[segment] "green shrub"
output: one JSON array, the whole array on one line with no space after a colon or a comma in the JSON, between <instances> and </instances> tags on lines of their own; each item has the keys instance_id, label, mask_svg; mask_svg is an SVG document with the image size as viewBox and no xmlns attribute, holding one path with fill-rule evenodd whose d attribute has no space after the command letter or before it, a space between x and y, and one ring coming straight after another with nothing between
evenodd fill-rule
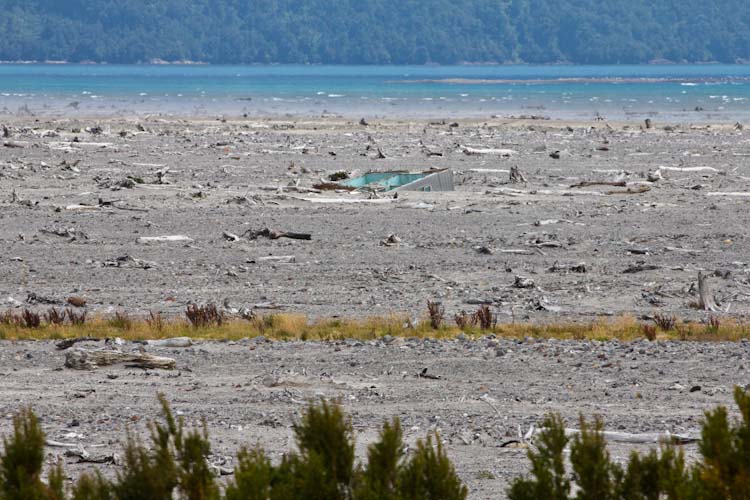
<instances>
[{"instance_id":1,"label":"green shrub","mask_svg":"<svg viewBox=\"0 0 750 500\"><path fill-rule=\"evenodd\" d=\"M353 428L337 404L325 402L310 405L294 429L299 451L289 453L275 466L261 449L239 451L234 475L222 494L207 460L211 450L205 423L202 430L185 430L183 421L174 418L165 399L160 396L164 421L152 424L149 449L129 433L124 452L124 467L112 481L98 473L83 475L66 495L61 465L50 468L46 484L42 479L44 456L44 435L33 412L27 408L14 418L12 435L5 439L0 461L0 500L306 500L464 500L468 495L436 435L417 442L415 452L405 455L402 431L398 419L385 423L377 441L368 447L366 464L355 463ZM750 499L750 394L737 388L734 395L742 419L731 423L726 409L721 407L706 413L698 449L701 457L692 465L687 467L682 451L669 442L644 454L633 452L624 466L612 461L605 444L602 419L580 420L580 432L569 438L559 415L546 417L542 430L528 454L531 464L531 476L514 479L507 493L511 500L661 500ZM570 465L566 468L565 449L570 448Z\"/></svg>"},{"instance_id":2,"label":"green shrub","mask_svg":"<svg viewBox=\"0 0 750 500\"><path fill-rule=\"evenodd\" d=\"M399 484L399 474L402 467L403 445L403 436L399 420L395 418L392 423L385 422L378 442L369 445L367 456L368 460L366 468L360 472L359 483L355 496L360 500L394 500L398 498Z\"/></svg>"},{"instance_id":3,"label":"green shrub","mask_svg":"<svg viewBox=\"0 0 750 500\"><path fill-rule=\"evenodd\" d=\"M271 497L271 491L275 470L270 461L260 449L248 450L243 448L237 455L238 463L234 473L234 481L227 485L225 496L226 500L265 500Z\"/></svg>"},{"instance_id":4,"label":"green shrub","mask_svg":"<svg viewBox=\"0 0 750 500\"><path fill-rule=\"evenodd\" d=\"M202 430L185 431L183 419L175 419L164 397L160 396L164 421L151 424L149 449L129 432L125 446L123 467L114 480L105 479L99 472L82 475L65 496L63 471L59 465L51 469L46 485L41 479L44 456L44 435L32 410L24 410L14 420L14 434L4 441L4 452L0 457L0 500L300 500L355 500L464 499L466 493L438 439L436 449L430 439L417 443L417 450L410 459L404 460L402 434L398 420L384 424L379 441L369 446L367 466L355 464L353 429L338 405L324 401L310 406L294 429L299 451L287 454L276 467L261 449L240 450L233 479L228 482L223 496L207 461L211 451L205 423Z\"/></svg>"},{"instance_id":5,"label":"green shrub","mask_svg":"<svg viewBox=\"0 0 750 500\"><path fill-rule=\"evenodd\" d=\"M416 452L408 463L403 468L399 475L398 488L398 497L407 500L461 500L466 498L468 492L455 473L453 466L444 451L439 437L436 438L436 448L432 443L432 436L428 436L427 441L418 441Z\"/></svg>"},{"instance_id":6,"label":"green shrub","mask_svg":"<svg viewBox=\"0 0 750 500\"><path fill-rule=\"evenodd\" d=\"M97 472L95 475L84 474L79 479L72 489L71 500L115 500L115 495L110 483Z\"/></svg>"},{"instance_id":7,"label":"green shrub","mask_svg":"<svg viewBox=\"0 0 750 500\"><path fill-rule=\"evenodd\" d=\"M296 461L292 470L306 483L310 480L312 488L306 492L305 498L327 500L343 500L351 497L354 468L354 444L351 424L344 417L339 406L322 401L318 406L310 406L300 423L293 426L301 456Z\"/></svg>"},{"instance_id":8,"label":"green shrub","mask_svg":"<svg viewBox=\"0 0 750 500\"><path fill-rule=\"evenodd\" d=\"M739 422L730 424L726 408L720 407L706 414L699 445L700 459L690 467L686 466L683 452L670 443L664 443L659 451L653 450L643 455L633 452L625 468L611 461L603 436L603 422L597 418L590 424L581 418L580 431L571 441L565 434L564 426L559 416L547 417L537 441L538 450L530 450L528 454L531 464L531 476L514 479L508 491L510 500L552 499L559 500L575 499L580 500L658 500L664 498L672 500L750 499L750 394L736 387L735 399L742 417ZM570 444L570 474L566 471L563 450ZM577 486L575 494L571 497L572 483Z\"/></svg>"},{"instance_id":9,"label":"green shrub","mask_svg":"<svg viewBox=\"0 0 750 500\"><path fill-rule=\"evenodd\" d=\"M544 429L537 439L538 451L530 448L528 455L531 462L531 471L534 479L519 478L514 481L509 491L509 499L526 500L544 498L551 500L567 500L569 496L571 485L566 473L563 452L568 442L564 429L564 425L560 417L556 415L549 415L543 423Z\"/></svg>"},{"instance_id":10,"label":"green shrub","mask_svg":"<svg viewBox=\"0 0 750 500\"><path fill-rule=\"evenodd\" d=\"M48 484L44 484L41 479L44 456L44 447L45 439L37 418L30 409L25 409L13 419L13 435L3 441L4 452L0 460L0 497L4 500L60 500L64 498L63 487L63 476L60 466L55 467L51 470Z\"/></svg>"}]
</instances>

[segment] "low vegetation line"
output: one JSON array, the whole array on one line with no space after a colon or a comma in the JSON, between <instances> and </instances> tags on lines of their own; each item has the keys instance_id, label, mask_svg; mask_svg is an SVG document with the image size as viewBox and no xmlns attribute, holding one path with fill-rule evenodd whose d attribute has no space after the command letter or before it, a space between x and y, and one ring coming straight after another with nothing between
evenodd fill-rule
<instances>
[{"instance_id":1,"label":"low vegetation line","mask_svg":"<svg viewBox=\"0 0 750 500\"><path fill-rule=\"evenodd\" d=\"M261 448L242 448L237 455L234 469L228 469L209 463L211 446L205 421L202 429L187 429L183 419L174 417L165 398L161 396L163 421L150 423L150 446L145 445L138 437L128 432L122 461L114 479L106 478L98 468L83 474L72 484L67 484L61 461L49 469L47 482L42 481L45 452L45 437L35 414L27 408L14 417L13 434L5 439L0 459L0 498L10 500L132 500L137 499L224 500L465 500L469 492L458 477L438 435L432 434L417 442L414 450L405 455L402 428L397 418L384 423L377 441L369 445L365 464L355 460L354 427L336 402L311 404L294 427L297 451L290 450L277 465ZM232 475L225 483L218 475Z\"/></svg>"},{"instance_id":2,"label":"low vegetation line","mask_svg":"<svg viewBox=\"0 0 750 500\"><path fill-rule=\"evenodd\" d=\"M429 301L422 317L416 320L405 314L359 319L311 319L302 314L278 313L259 315L252 312L229 313L212 304L187 306L182 316L167 318L160 313L151 311L146 317L117 312L110 316L93 316L75 308L59 309L51 307L41 312L29 309L0 311L0 339L16 340L37 339L58 339L83 337L104 338L118 337L128 340L139 340L181 337L210 340L236 340L261 336L275 340L339 340L348 339L373 340L387 336L450 339L460 336L471 338L492 335L503 338L534 338L570 340L630 340L735 341L750 338L750 325L739 319L709 315L701 321L683 321L673 315L658 313L646 321L632 317L600 318L585 323L563 322L534 323L524 322L500 323L495 311L485 304L471 312L461 311L448 321L442 304Z\"/></svg>"}]
</instances>

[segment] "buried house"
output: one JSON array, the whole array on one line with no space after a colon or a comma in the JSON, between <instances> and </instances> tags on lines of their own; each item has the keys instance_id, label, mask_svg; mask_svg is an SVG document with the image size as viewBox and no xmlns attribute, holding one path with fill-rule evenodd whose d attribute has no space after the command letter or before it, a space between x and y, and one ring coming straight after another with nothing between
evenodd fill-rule
<instances>
[{"instance_id":1,"label":"buried house","mask_svg":"<svg viewBox=\"0 0 750 500\"><path fill-rule=\"evenodd\" d=\"M441 169L418 172L399 171L371 172L359 177L347 180L341 183L342 185L359 190L378 191L414 191L429 192L454 191L453 172L448 169Z\"/></svg>"}]
</instances>

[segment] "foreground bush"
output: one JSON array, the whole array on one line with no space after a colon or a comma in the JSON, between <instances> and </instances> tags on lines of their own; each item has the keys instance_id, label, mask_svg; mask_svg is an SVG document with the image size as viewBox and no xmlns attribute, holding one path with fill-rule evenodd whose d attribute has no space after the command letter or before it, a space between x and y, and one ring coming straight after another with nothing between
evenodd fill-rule
<instances>
[{"instance_id":1,"label":"foreground bush","mask_svg":"<svg viewBox=\"0 0 750 500\"><path fill-rule=\"evenodd\" d=\"M570 439L566 436L562 420L553 415L546 418L543 429L536 442L538 449L529 451L531 466L531 478L516 478L508 491L510 500L568 500L627 500L644 499L697 500L750 499L750 394L737 387L734 395L741 414L741 421L730 424L726 409L721 406L706 414L699 446L700 458L691 466L686 466L682 451L669 443L664 443L659 451L653 450L643 456L633 451L625 467L611 460L601 433L603 428L602 420L596 418L591 425L581 418L581 433ZM570 474L566 469L563 451L570 445Z\"/></svg>"},{"instance_id":2,"label":"foreground bush","mask_svg":"<svg viewBox=\"0 0 750 500\"><path fill-rule=\"evenodd\" d=\"M324 402L310 406L294 430L299 451L286 455L278 465L273 465L261 449L243 449L238 455L234 475L223 493L206 459L211 451L206 429L186 431L182 421L175 420L165 400L161 398L164 422L151 425L150 449L129 433L126 443L123 468L113 481L97 473L82 476L66 495L61 466L53 467L46 483L41 480L44 455L44 437L34 413L27 409L14 419L14 434L4 441L4 453L0 458L0 500L190 500L348 500L459 500L467 498L467 491L458 478L437 437L433 446L432 437L417 443L416 451L406 457L399 420L385 424L377 442L369 446L367 464L355 464L353 430L337 405Z\"/></svg>"}]
</instances>

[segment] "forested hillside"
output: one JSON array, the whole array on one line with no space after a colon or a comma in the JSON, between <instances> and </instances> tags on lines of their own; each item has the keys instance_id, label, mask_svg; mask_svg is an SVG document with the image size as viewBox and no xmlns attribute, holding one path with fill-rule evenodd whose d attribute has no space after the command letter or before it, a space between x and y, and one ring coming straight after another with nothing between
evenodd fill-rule
<instances>
[{"instance_id":1,"label":"forested hillside","mask_svg":"<svg viewBox=\"0 0 750 500\"><path fill-rule=\"evenodd\" d=\"M320 63L375 64L497 62L643 63L656 59L696 62L714 61L727 62L750 59L750 2L743 0L234 0L0 0L0 60L37 60L104 61L114 63L146 62L153 59L202 61L213 63Z\"/></svg>"}]
</instances>

